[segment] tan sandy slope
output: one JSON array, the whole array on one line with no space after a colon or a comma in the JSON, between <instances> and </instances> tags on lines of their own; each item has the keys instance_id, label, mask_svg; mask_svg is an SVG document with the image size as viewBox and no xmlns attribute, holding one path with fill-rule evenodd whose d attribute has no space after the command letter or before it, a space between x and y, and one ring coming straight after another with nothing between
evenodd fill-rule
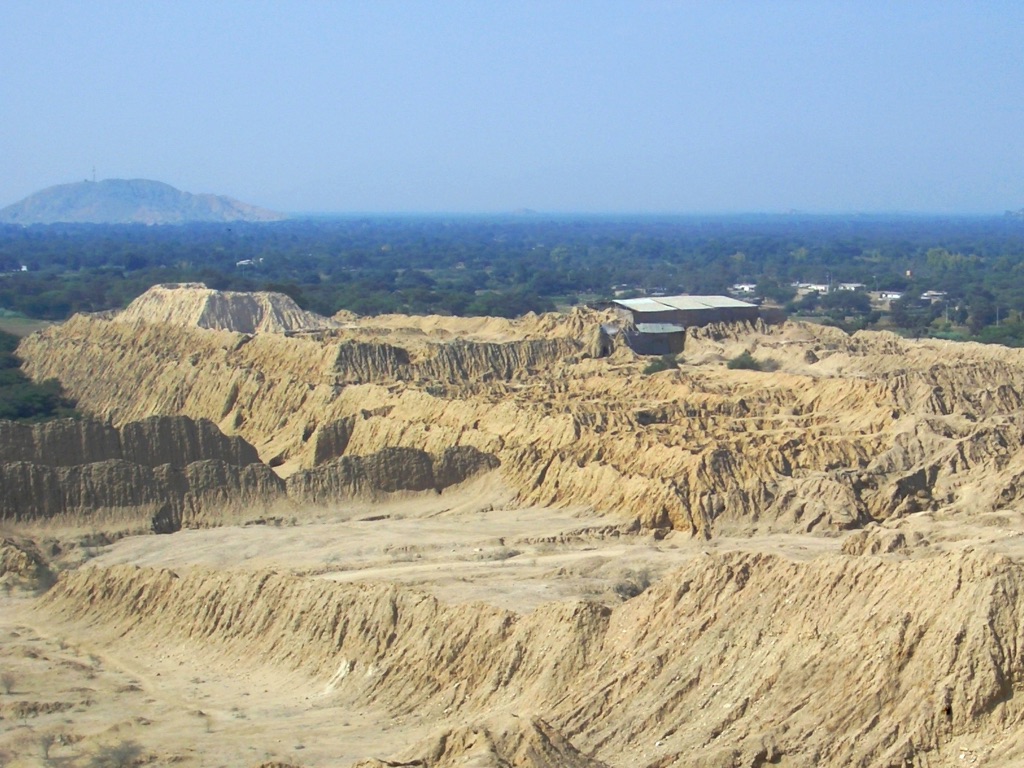
<instances>
[{"instance_id":1,"label":"tan sandy slope","mask_svg":"<svg viewBox=\"0 0 1024 768\"><path fill-rule=\"evenodd\" d=\"M285 475L346 456L366 456L393 447L416 448L437 456L453 446L467 446L495 458L521 503L590 505L649 527L673 528L705 536L749 530L836 531L919 512L995 511L1017 502L1017 481L1024 469L1016 450L1024 440L1020 411L1024 381L1022 352L978 345L907 341L886 333L846 334L809 325L711 327L691 330L679 369L644 376L646 361L619 347L607 358L592 344L603 316L578 310L567 316L504 321L464 321L467 335L455 335L463 320L370 318L310 337L219 332L147 320L141 298L138 312L114 320L83 316L26 339L19 348L31 376L57 376L85 408L117 425L157 413L206 418L255 445L262 459ZM745 349L777 370L771 373L727 370L723 362ZM502 341L482 341L489 332Z\"/></svg>"},{"instance_id":2,"label":"tan sandy slope","mask_svg":"<svg viewBox=\"0 0 1024 768\"><path fill-rule=\"evenodd\" d=\"M9 672L10 693L0 688L0 756L10 764L87 766L121 748L135 765L524 767L1013 766L1024 761L1020 691L1024 685L1024 506L1022 502L1024 353L1002 348L904 340L885 332L853 335L804 324L720 326L691 330L678 368L645 375L646 362L599 333L609 315L585 310L515 320L340 316L313 334L209 329L194 312L148 311L142 300L135 315L79 318L26 339L20 349L31 376L58 376L86 408L112 425L74 431L83 446L140 428L124 426L155 414L205 419L249 443L285 489L281 517L204 497L200 529L115 539L99 520L38 518L7 527L0 551L0 672ZM9 462L63 468L54 453L88 461L93 450L55 452L49 433L8 431ZM748 350L771 371L730 371L724 362ZM204 430L206 445L248 450ZM46 586L57 571L57 584L37 598L27 588Z\"/></svg>"},{"instance_id":3,"label":"tan sandy slope","mask_svg":"<svg viewBox=\"0 0 1024 768\"><path fill-rule=\"evenodd\" d=\"M63 627L103 650L93 665L134 669L137 685L153 699L155 731L120 729L157 749L171 750L160 682L146 680L156 669L171 690L184 689L194 739L209 727L208 749L238 750L239 727L259 749L312 765L330 765L330 751L355 756L344 739L357 713L373 721L359 735L378 734L365 753L400 764L459 765L477 754L481 765L499 765L532 740L552 753L520 759L519 765L956 765L960 755L984 756L985 764L1012 765L1021 757L1021 711L1012 693L1019 681L1020 565L997 555L961 552L908 560L839 556L801 561L750 552L691 554L653 587L613 610L592 602L545 603L526 615L478 604L444 604L423 593L387 584L337 584L270 571L157 570L120 566L85 568L62 580L28 621L46 620L45 638ZM278 727L311 722L305 739L297 732L281 746L252 734L248 723L234 723L234 706L251 720L279 707ZM327 711L350 725L334 733L309 719ZM232 688L213 693L202 683L213 676ZM307 712L285 711L304 690ZM87 722L71 730L98 745L100 734L88 736ZM174 760L192 762L183 742Z\"/></svg>"}]
</instances>

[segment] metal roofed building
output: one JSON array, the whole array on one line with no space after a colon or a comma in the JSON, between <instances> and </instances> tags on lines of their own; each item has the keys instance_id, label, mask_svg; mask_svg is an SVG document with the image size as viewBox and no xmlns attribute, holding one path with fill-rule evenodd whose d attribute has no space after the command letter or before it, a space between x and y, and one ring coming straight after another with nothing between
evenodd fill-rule
<instances>
[{"instance_id":1,"label":"metal roofed building","mask_svg":"<svg viewBox=\"0 0 1024 768\"><path fill-rule=\"evenodd\" d=\"M685 326L671 323L640 323L636 325L636 330L641 333L654 334L665 334L683 332L686 330Z\"/></svg>"},{"instance_id":2,"label":"metal roofed building","mask_svg":"<svg viewBox=\"0 0 1024 768\"><path fill-rule=\"evenodd\" d=\"M701 326L717 322L755 321L758 317L759 311L757 306L731 297L716 295L706 296L680 295L673 296L618 300L613 302L620 314L634 325L657 323L667 323L688 327Z\"/></svg>"},{"instance_id":3,"label":"metal roofed building","mask_svg":"<svg viewBox=\"0 0 1024 768\"><path fill-rule=\"evenodd\" d=\"M632 321L634 324L642 322L648 323L667 322L674 322L677 314L677 310L663 303L660 299L646 298L615 300L613 304L624 319Z\"/></svg>"},{"instance_id":4,"label":"metal roofed building","mask_svg":"<svg viewBox=\"0 0 1024 768\"><path fill-rule=\"evenodd\" d=\"M753 321L759 317L759 308L755 305L725 296L700 296L681 295L673 296L615 300L613 304L624 321L625 338L632 349L640 354L663 354L678 353L683 350L686 328L702 326L718 322L730 322Z\"/></svg>"}]
</instances>

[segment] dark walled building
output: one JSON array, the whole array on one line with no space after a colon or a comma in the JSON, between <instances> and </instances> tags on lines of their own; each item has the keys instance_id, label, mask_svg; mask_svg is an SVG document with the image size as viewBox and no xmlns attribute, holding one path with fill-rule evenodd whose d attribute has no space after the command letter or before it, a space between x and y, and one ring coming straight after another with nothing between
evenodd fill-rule
<instances>
[{"instance_id":1,"label":"dark walled building","mask_svg":"<svg viewBox=\"0 0 1024 768\"><path fill-rule=\"evenodd\" d=\"M617 300L613 303L624 321L623 331L630 347L640 354L672 354L682 352L686 327L697 327L720 322L756 321L759 315L759 308L755 305L725 296L676 296Z\"/></svg>"}]
</instances>

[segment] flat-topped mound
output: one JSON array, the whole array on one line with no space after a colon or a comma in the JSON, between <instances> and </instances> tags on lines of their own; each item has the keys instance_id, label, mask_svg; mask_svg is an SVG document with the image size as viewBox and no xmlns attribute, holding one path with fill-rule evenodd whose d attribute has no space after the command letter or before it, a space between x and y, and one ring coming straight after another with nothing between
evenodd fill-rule
<instances>
[{"instance_id":1,"label":"flat-topped mound","mask_svg":"<svg viewBox=\"0 0 1024 768\"><path fill-rule=\"evenodd\" d=\"M214 290L201 283L157 284L135 300L114 319L125 322L143 321L246 333L283 333L320 330L339 327L336 321L302 309L286 294L271 292L239 292Z\"/></svg>"},{"instance_id":2,"label":"flat-topped mound","mask_svg":"<svg viewBox=\"0 0 1024 768\"><path fill-rule=\"evenodd\" d=\"M590 336L599 324L613 322L618 318L613 311L575 307L570 312L529 313L513 319L489 316L468 317L458 316L388 314L360 317L344 310L334 315L334 319L345 326L350 333L360 332L410 341L420 340L438 342L460 339L471 341L501 343L513 341L560 338L582 339Z\"/></svg>"}]
</instances>

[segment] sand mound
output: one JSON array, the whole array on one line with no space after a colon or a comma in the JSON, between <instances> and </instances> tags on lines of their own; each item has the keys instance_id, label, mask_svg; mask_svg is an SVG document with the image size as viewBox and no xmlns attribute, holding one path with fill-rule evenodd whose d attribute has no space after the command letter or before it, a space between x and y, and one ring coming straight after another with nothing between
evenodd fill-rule
<instances>
[{"instance_id":1,"label":"sand mound","mask_svg":"<svg viewBox=\"0 0 1024 768\"><path fill-rule=\"evenodd\" d=\"M493 317L466 317L431 315L420 316L393 314L359 317L343 310L333 317L350 331L370 331L410 341L421 340L446 341L459 339L483 342L503 342L536 339L565 338L580 339L594 326L615 320L614 311L599 311L578 307L567 313L531 313L512 319Z\"/></svg>"},{"instance_id":2,"label":"sand mound","mask_svg":"<svg viewBox=\"0 0 1024 768\"><path fill-rule=\"evenodd\" d=\"M445 729L397 757L385 760L373 759L356 763L351 768L395 768L399 766L422 766L432 768L506 768L512 766L532 767L555 766L562 768L603 768L606 764L582 754L558 731L539 718L526 718L510 715L492 718L482 723Z\"/></svg>"},{"instance_id":3,"label":"sand mound","mask_svg":"<svg viewBox=\"0 0 1024 768\"><path fill-rule=\"evenodd\" d=\"M35 543L29 539L0 538L0 584L20 585L34 587L47 583L52 578L45 559Z\"/></svg>"},{"instance_id":4,"label":"sand mound","mask_svg":"<svg viewBox=\"0 0 1024 768\"><path fill-rule=\"evenodd\" d=\"M245 333L282 333L315 331L337 327L338 322L301 309L291 298L281 293L265 292L244 293L209 289L203 283L160 284L151 288L128 305L115 319L122 322L166 323L185 326Z\"/></svg>"}]
</instances>

